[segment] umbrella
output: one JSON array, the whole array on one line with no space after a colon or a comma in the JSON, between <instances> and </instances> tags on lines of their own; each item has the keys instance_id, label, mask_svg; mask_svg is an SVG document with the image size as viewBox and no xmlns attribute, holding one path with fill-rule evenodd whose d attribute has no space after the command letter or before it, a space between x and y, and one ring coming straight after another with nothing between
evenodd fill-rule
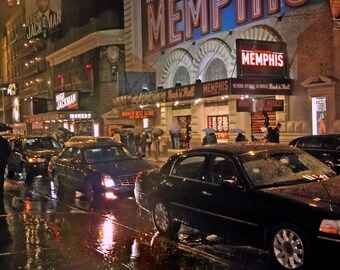
<instances>
[{"instance_id":1,"label":"umbrella","mask_svg":"<svg viewBox=\"0 0 340 270\"><path fill-rule=\"evenodd\" d=\"M135 125L126 124L122 125L122 128L125 129L133 129L136 127L134 126Z\"/></svg>"},{"instance_id":2,"label":"umbrella","mask_svg":"<svg viewBox=\"0 0 340 270\"><path fill-rule=\"evenodd\" d=\"M233 128L229 130L229 133L245 133L245 131L239 128Z\"/></svg>"},{"instance_id":3,"label":"umbrella","mask_svg":"<svg viewBox=\"0 0 340 270\"><path fill-rule=\"evenodd\" d=\"M173 133L178 133L180 130L180 126L177 122L172 124L171 125L169 130Z\"/></svg>"},{"instance_id":4,"label":"umbrella","mask_svg":"<svg viewBox=\"0 0 340 270\"><path fill-rule=\"evenodd\" d=\"M211 128L206 128L202 129L202 131L208 134L212 133L216 133L216 130Z\"/></svg>"},{"instance_id":5,"label":"umbrella","mask_svg":"<svg viewBox=\"0 0 340 270\"><path fill-rule=\"evenodd\" d=\"M0 123L0 132L12 130L13 128L8 125L4 123Z\"/></svg>"}]
</instances>

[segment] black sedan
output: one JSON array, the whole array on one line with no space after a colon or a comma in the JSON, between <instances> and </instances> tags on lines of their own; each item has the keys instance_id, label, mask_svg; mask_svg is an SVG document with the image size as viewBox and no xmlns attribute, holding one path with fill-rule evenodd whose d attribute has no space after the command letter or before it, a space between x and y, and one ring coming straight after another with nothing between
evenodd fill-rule
<instances>
[{"instance_id":1,"label":"black sedan","mask_svg":"<svg viewBox=\"0 0 340 270\"><path fill-rule=\"evenodd\" d=\"M190 150L172 156L161 169L151 170L138 175L135 186L135 198L138 205L152 214L154 224L160 234L169 237L175 236L180 228L180 224L185 224L204 231L224 236L238 234L249 239L255 244L261 243L261 247L268 248L278 266L283 269L302 269L311 262L314 252L321 242L327 245L340 242L340 176L336 176L335 172L309 154L297 148L277 144L232 143L228 144L216 144Z\"/></svg>"},{"instance_id":2,"label":"black sedan","mask_svg":"<svg viewBox=\"0 0 340 270\"><path fill-rule=\"evenodd\" d=\"M48 164L52 156L59 154L62 149L60 144L53 138L49 136L39 135L32 135L30 136L18 136L9 140L11 147L12 151L8 159L7 166L7 177L13 179L16 173L21 174L23 180L28 181L32 180L36 176L47 176L47 170Z\"/></svg>"},{"instance_id":3,"label":"black sedan","mask_svg":"<svg viewBox=\"0 0 340 270\"><path fill-rule=\"evenodd\" d=\"M338 174L340 174L340 134L320 134L318 135L308 135L293 139L289 144L290 145L297 147L309 153L332 168Z\"/></svg>"},{"instance_id":4,"label":"black sedan","mask_svg":"<svg viewBox=\"0 0 340 270\"><path fill-rule=\"evenodd\" d=\"M147 161L142 159L134 150L123 144L112 141L113 142L92 142L73 144L65 148L60 155L51 159L49 166L49 174L52 179L57 191L61 194L66 190L77 191L83 193L91 206L98 206L104 200L112 200L116 199L121 195L133 195L135 181L137 174L141 171L155 168L155 166Z\"/></svg>"}]
</instances>

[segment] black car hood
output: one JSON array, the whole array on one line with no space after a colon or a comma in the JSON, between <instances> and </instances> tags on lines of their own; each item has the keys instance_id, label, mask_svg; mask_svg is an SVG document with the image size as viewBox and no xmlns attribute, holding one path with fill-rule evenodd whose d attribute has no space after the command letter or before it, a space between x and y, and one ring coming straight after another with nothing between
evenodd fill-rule
<instances>
[{"instance_id":1,"label":"black car hood","mask_svg":"<svg viewBox=\"0 0 340 270\"><path fill-rule=\"evenodd\" d=\"M138 172L146 170L155 168L156 167L152 164L142 159L131 159L127 160L117 161L112 162L108 162L97 164L93 164L91 165L94 169L99 171L103 173L106 173L113 176L116 175L136 175Z\"/></svg>"},{"instance_id":2,"label":"black car hood","mask_svg":"<svg viewBox=\"0 0 340 270\"><path fill-rule=\"evenodd\" d=\"M265 192L269 193L289 199L312 205L329 208L330 207L336 206L340 208L340 176L335 177L327 180L320 181L287 186L279 187L264 189Z\"/></svg>"},{"instance_id":3,"label":"black car hood","mask_svg":"<svg viewBox=\"0 0 340 270\"><path fill-rule=\"evenodd\" d=\"M61 151L57 148L53 149L43 149L29 150L25 150L24 153L26 156L33 157L50 157L54 155L56 155Z\"/></svg>"}]
</instances>

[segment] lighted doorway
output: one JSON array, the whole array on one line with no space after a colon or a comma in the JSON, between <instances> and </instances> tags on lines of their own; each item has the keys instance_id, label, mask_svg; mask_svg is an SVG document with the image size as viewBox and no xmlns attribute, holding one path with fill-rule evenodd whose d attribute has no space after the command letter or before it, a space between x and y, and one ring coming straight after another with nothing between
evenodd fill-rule
<instances>
[{"instance_id":1,"label":"lighted doorway","mask_svg":"<svg viewBox=\"0 0 340 270\"><path fill-rule=\"evenodd\" d=\"M327 109L326 98L325 96L322 96L318 97L313 97L312 100L312 127L313 135L322 134L326 133L327 131L327 124L326 126L327 120L327 113L326 115Z\"/></svg>"}]
</instances>

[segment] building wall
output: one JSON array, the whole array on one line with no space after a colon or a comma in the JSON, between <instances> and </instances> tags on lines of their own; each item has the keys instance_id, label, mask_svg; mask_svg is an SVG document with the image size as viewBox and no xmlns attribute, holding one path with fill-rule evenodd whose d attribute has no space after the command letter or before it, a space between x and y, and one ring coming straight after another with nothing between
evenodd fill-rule
<instances>
[{"instance_id":1,"label":"building wall","mask_svg":"<svg viewBox=\"0 0 340 270\"><path fill-rule=\"evenodd\" d=\"M336 75L334 71L335 56L334 49L337 45L337 39L333 41L333 24L328 3L323 2L292 11L279 18L273 17L237 28L232 31L220 33L196 40L187 42L153 53L144 52L143 58L144 62L144 69L151 69L156 71L157 84L163 85L164 88L173 87L174 74L179 66L185 66L190 74L190 83L193 83L204 74L204 66L209 62L211 58L218 57L226 64L227 73L226 77L236 77L236 67L235 40L239 38L281 41L287 43L289 74L293 81L294 88L291 96L276 96L277 99L284 99L285 107L285 112L277 112L276 119L283 124L281 130L282 142L289 142L293 137L311 133L311 111L308 91L302 83L310 77L321 76L332 77ZM236 112L235 99L240 97L229 96L229 106L230 122L231 126L239 126L249 130L249 114L242 115ZM193 115L198 116L197 121L193 120L193 130L199 139L200 130L204 125L205 114L202 106L192 107ZM336 124L340 121L337 107L335 125L331 127L331 132L340 132L340 127ZM162 116L161 124L170 123L172 116ZM130 4L134 1L125 0L125 5ZM134 25L138 29L139 25L136 21ZM132 9L141 7L128 6ZM171 114L171 108L167 111ZM128 39L127 43L133 41Z\"/></svg>"}]
</instances>

